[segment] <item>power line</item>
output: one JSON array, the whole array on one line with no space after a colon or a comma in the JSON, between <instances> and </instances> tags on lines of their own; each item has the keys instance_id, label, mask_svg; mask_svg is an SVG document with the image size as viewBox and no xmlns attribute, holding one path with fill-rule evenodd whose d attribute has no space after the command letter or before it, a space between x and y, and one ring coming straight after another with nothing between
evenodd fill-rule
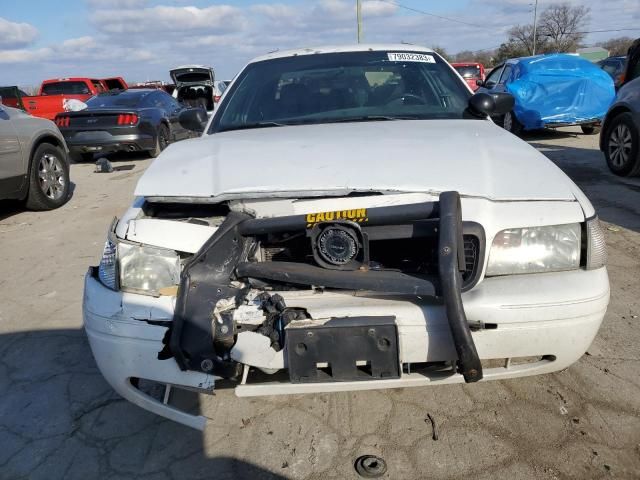
<instances>
[{"instance_id":1,"label":"power line","mask_svg":"<svg viewBox=\"0 0 640 480\"><path fill-rule=\"evenodd\" d=\"M609 32L630 31L640 31L640 28L625 28L621 29L613 29L599 30L585 31L573 32L576 34L583 34L596 33Z\"/></svg>"},{"instance_id":2,"label":"power line","mask_svg":"<svg viewBox=\"0 0 640 480\"><path fill-rule=\"evenodd\" d=\"M439 15L433 13L407 6L391 0L378 0L378 1L396 6L403 9L428 16L474 27L484 29L495 30L495 28L476 24L453 18ZM609 29L585 31L573 32L575 34L606 33L609 32L632 31L640 31L640 28L624 28L620 29Z\"/></svg>"},{"instance_id":3,"label":"power line","mask_svg":"<svg viewBox=\"0 0 640 480\"><path fill-rule=\"evenodd\" d=\"M396 6L403 9L428 16L466 25L475 27L477 28L494 30L493 28L472 23L461 20L456 19L435 14L414 8L403 5L394 1L388 0L377 0L379 1Z\"/></svg>"}]
</instances>

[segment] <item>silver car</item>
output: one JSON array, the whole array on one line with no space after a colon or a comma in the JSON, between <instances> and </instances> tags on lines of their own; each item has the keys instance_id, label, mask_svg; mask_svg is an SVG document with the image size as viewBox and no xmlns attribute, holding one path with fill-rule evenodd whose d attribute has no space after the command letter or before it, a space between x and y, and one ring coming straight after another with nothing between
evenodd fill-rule
<instances>
[{"instance_id":1,"label":"silver car","mask_svg":"<svg viewBox=\"0 0 640 480\"><path fill-rule=\"evenodd\" d=\"M59 207L66 203L70 195L70 184L68 150L63 137L54 123L48 120L31 116L20 110L0 104L0 200L9 199L26 200L26 207L33 210L47 210Z\"/></svg>"}]
</instances>

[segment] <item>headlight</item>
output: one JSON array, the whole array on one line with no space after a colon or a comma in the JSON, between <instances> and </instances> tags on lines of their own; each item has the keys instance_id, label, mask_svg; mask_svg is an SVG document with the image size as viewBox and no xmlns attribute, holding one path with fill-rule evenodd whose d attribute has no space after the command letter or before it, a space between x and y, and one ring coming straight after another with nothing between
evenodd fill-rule
<instances>
[{"instance_id":1,"label":"headlight","mask_svg":"<svg viewBox=\"0 0 640 480\"><path fill-rule=\"evenodd\" d=\"M160 289L180 284L180 260L175 251L146 246L141 246L124 243L119 243L118 248L119 269L120 289L130 289L154 295L159 294Z\"/></svg>"},{"instance_id":2,"label":"headlight","mask_svg":"<svg viewBox=\"0 0 640 480\"><path fill-rule=\"evenodd\" d=\"M586 269L594 269L599 268L605 265L607 260L607 253L604 233L598 218L596 217L586 221L587 241L586 264Z\"/></svg>"},{"instance_id":3,"label":"headlight","mask_svg":"<svg viewBox=\"0 0 640 480\"><path fill-rule=\"evenodd\" d=\"M581 224L567 224L563 225L507 229L500 232L495 236L490 252L486 275L490 276L501 275L537 273L577 269L580 265L581 237Z\"/></svg>"}]
</instances>

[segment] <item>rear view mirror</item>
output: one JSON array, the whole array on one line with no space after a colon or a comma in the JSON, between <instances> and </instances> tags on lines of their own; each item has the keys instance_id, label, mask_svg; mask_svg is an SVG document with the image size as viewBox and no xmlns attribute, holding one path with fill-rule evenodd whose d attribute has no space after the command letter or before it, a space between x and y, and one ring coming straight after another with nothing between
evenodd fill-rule
<instances>
[{"instance_id":1,"label":"rear view mirror","mask_svg":"<svg viewBox=\"0 0 640 480\"><path fill-rule=\"evenodd\" d=\"M476 116L482 117L496 115L501 115L505 114L513 109L515 102L514 98L511 94L499 92L490 94L489 93L479 92L470 97L468 103L470 112Z\"/></svg>"},{"instance_id":2,"label":"rear view mirror","mask_svg":"<svg viewBox=\"0 0 640 480\"><path fill-rule=\"evenodd\" d=\"M503 115L513 110L515 103L515 98L510 93L502 92L497 92L492 94L495 104L494 111L493 115Z\"/></svg>"},{"instance_id":3,"label":"rear view mirror","mask_svg":"<svg viewBox=\"0 0 640 480\"><path fill-rule=\"evenodd\" d=\"M192 108L182 111L179 115L179 122L182 127L188 130L200 133L204 131L208 119L206 111L200 108Z\"/></svg>"}]
</instances>

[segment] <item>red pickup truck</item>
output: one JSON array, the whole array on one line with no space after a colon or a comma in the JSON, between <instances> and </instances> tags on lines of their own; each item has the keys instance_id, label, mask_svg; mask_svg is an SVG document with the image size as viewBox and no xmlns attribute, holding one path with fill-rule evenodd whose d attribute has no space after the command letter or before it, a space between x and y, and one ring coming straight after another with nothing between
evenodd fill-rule
<instances>
[{"instance_id":1,"label":"red pickup truck","mask_svg":"<svg viewBox=\"0 0 640 480\"><path fill-rule=\"evenodd\" d=\"M66 104L68 100L73 99L84 101L97 94L116 89L127 89L127 84L121 77L117 77L104 79L95 79L80 77L65 78L45 80L41 85L38 96L25 96L20 99L25 111L34 116L41 117L53 120L57 114L67 111Z\"/></svg>"},{"instance_id":2,"label":"red pickup truck","mask_svg":"<svg viewBox=\"0 0 640 480\"><path fill-rule=\"evenodd\" d=\"M453 63L451 64L458 72L463 78L470 87L474 91L479 88L478 81L484 81L485 77L485 70L483 65L479 63L469 62L465 62L463 63Z\"/></svg>"}]
</instances>

